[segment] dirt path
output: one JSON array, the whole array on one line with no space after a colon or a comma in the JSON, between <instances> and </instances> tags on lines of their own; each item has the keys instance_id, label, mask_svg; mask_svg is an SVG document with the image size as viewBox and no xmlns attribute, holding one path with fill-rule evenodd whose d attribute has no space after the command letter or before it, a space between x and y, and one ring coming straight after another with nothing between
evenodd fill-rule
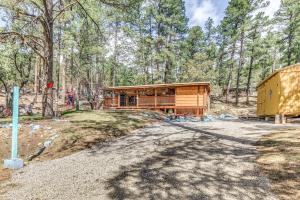
<instances>
[{"instance_id":1,"label":"dirt path","mask_svg":"<svg viewBox=\"0 0 300 200\"><path fill-rule=\"evenodd\" d=\"M97 200L116 199L120 200L125 199L155 199L170 200L189 199L193 200L204 199L236 199L240 200L249 199L277 199L274 195L269 192L269 181L259 171L254 163L257 153L256 148L252 145L260 135L293 127L294 126L278 126L271 124L255 122L228 122L220 121L205 123L163 123L154 125L135 131L135 134L117 139L112 142L103 144L90 150L80 152L70 156L55 160L32 164L15 173L12 180L6 187L10 192L0 195L0 199L80 199L93 199Z\"/></svg>"}]
</instances>

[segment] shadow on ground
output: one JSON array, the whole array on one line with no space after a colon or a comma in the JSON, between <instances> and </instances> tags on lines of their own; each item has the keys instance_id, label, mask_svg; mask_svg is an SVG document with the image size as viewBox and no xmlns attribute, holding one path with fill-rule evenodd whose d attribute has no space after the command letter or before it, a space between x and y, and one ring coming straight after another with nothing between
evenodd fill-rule
<instances>
[{"instance_id":1,"label":"shadow on ground","mask_svg":"<svg viewBox=\"0 0 300 200\"><path fill-rule=\"evenodd\" d=\"M173 136L173 139L167 140L163 137L169 137L173 134L164 134L156 140L157 147L151 155L145 155L146 158L142 161L128 166L122 166L112 179L107 181L106 189L110 191L108 196L112 199L120 200L131 199L175 200L188 199L192 200L209 199L219 200L232 199L272 199L272 195L269 194L269 188L267 179L261 176L259 172L253 165L256 156L256 152L252 145L253 141L230 136L187 126L183 124L169 124L165 126L174 126L179 130L175 134L192 134L191 137L182 138ZM134 139L124 148L124 153L131 151L130 145L135 144L145 145L145 141L148 137L152 137L160 133L149 133Z\"/></svg>"},{"instance_id":2,"label":"shadow on ground","mask_svg":"<svg viewBox=\"0 0 300 200\"><path fill-rule=\"evenodd\" d=\"M296 200L300 199L300 144L299 129L291 130L284 132L280 132L267 135L261 138L256 144L257 144L260 155L257 160L257 161L264 172L269 178L272 182L272 191L278 195L282 200Z\"/></svg>"}]
</instances>

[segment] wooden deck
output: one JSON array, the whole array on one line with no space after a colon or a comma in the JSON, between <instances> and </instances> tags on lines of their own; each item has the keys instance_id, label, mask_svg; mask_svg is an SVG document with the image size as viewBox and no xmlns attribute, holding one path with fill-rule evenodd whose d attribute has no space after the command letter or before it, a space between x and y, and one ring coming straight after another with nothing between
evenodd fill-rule
<instances>
[{"instance_id":1,"label":"wooden deck","mask_svg":"<svg viewBox=\"0 0 300 200\"><path fill-rule=\"evenodd\" d=\"M175 103L175 96L171 97L154 97L151 96L147 97L139 97L138 101L136 103L138 104L131 106L120 106L117 99L116 99L114 104L111 102L113 102L112 98L109 98L105 99L104 108L107 109L117 109L115 110L121 109L130 110L141 109L145 109L168 112L169 108L170 110L171 108L175 115L185 115L185 112L189 110L195 110L194 115L198 116L202 114L207 110L207 106L176 106Z\"/></svg>"}]
</instances>

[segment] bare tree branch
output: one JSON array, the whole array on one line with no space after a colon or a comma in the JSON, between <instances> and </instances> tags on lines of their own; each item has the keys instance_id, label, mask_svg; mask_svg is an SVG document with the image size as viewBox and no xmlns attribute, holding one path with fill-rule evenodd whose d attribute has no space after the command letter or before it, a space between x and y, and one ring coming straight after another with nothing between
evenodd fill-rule
<instances>
[{"instance_id":1,"label":"bare tree branch","mask_svg":"<svg viewBox=\"0 0 300 200\"><path fill-rule=\"evenodd\" d=\"M69 8L78 3L76 2L75 2L68 4L68 5L61 9L57 15L53 18L53 21L57 20L55 19L57 18Z\"/></svg>"},{"instance_id":2,"label":"bare tree branch","mask_svg":"<svg viewBox=\"0 0 300 200\"><path fill-rule=\"evenodd\" d=\"M36 2L32 0L28 0L34 5L35 5L35 7L43 13L44 13L44 11L41 6L36 3Z\"/></svg>"},{"instance_id":3,"label":"bare tree branch","mask_svg":"<svg viewBox=\"0 0 300 200\"><path fill-rule=\"evenodd\" d=\"M100 34L102 38L105 38L98 24L90 15L84 7L79 1L80 0L75 0L77 3L85 13L88 18L91 19L92 22L96 25L97 29Z\"/></svg>"},{"instance_id":4,"label":"bare tree branch","mask_svg":"<svg viewBox=\"0 0 300 200\"><path fill-rule=\"evenodd\" d=\"M128 3L118 3L114 0L99 0L101 3L111 6L115 8L121 9L128 8L132 7L133 5L141 1L142 0L129 0Z\"/></svg>"}]
</instances>

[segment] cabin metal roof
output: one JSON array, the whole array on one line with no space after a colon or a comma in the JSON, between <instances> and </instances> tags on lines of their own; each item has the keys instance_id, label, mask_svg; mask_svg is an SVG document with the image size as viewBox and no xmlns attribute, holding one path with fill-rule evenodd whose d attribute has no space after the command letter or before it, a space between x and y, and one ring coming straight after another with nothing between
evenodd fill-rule
<instances>
[{"instance_id":1,"label":"cabin metal roof","mask_svg":"<svg viewBox=\"0 0 300 200\"><path fill-rule=\"evenodd\" d=\"M288 66L282 68L275 71L264 79L264 80L259 83L256 88L258 88L262 85L268 80L271 79L271 78L279 73L292 68L296 67L300 65L300 63L298 63Z\"/></svg>"},{"instance_id":2,"label":"cabin metal roof","mask_svg":"<svg viewBox=\"0 0 300 200\"><path fill-rule=\"evenodd\" d=\"M192 82L188 83L176 83L164 84L160 84L142 85L129 86L125 86L107 87L103 89L108 90L121 90L136 89L140 89L157 88L175 87L184 86L198 86L202 85L206 86L210 86L210 83L208 82Z\"/></svg>"}]
</instances>

